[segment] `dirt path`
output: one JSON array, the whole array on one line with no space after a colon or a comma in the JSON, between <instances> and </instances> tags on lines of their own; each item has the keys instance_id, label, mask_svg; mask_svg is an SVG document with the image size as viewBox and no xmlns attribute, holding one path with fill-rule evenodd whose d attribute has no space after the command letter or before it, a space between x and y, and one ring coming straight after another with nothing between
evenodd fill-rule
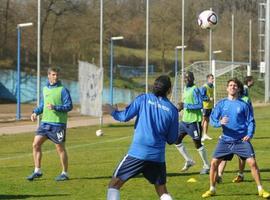
<instances>
[{"instance_id":1,"label":"dirt path","mask_svg":"<svg viewBox=\"0 0 270 200\"><path fill-rule=\"evenodd\" d=\"M11 134L23 133L28 132L34 132L37 128L37 123L33 122L30 121L30 116L32 112L32 110L35 105L27 104L22 104L21 109L21 120L17 121L16 118L16 104L0 104L0 135ZM98 125L100 124L100 120L101 119L92 117L80 115L79 110L76 106L69 114L68 127L68 128L84 126L94 125ZM111 116L105 115L103 118L103 124L114 123L116 122Z\"/></svg>"}]
</instances>

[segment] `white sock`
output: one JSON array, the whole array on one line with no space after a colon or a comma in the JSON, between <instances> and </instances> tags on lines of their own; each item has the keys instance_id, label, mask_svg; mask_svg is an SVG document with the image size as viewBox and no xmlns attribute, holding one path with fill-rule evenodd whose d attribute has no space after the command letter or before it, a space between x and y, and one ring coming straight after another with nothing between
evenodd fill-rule
<instances>
[{"instance_id":1,"label":"white sock","mask_svg":"<svg viewBox=\"0 0 270 200\"><path fill-rule=\"evenodd\" d=\"M210 167L208 160L206 149L205 150L204 146L202 146L198 149L197 150L203 162L204 167L202 168L209 169Z\"/></svg>"},{"instance_id":2,"label":"white sock","mask_svg":"<svg viewBox=\"0 0 270 200\"><path fill-rule=\"evenodd\" d=\"M167 193L164 193L160 198L160 200L173 200L171 196Z\"/></svg>"},{"instance_id":3,"label":"white sock","mask_svg":"<svg viewBox=\"0 0 270 200\"><path fill-rule=\"evenodd\" d=\"M119 190L112 188L108 188L107 195L107 200L120 200L120 194Z\"/></svg>"},{"instance_id":4,"label":"white sock","mask_svg":"<svg viewBox=\"0 0 270 200\"><path fill-rule=\"evenodd\" d=\"M263 189L261 185L258 185L257 187L259 192Z\"/></svg>"},{"instance_id":5,"label":"white sock","mask_svg":"<svg viewBox=\"0 0 270 200\"><path fill-rule=\"evenodd\" d=\"M34 173L38 173L41 174L41 168L39 168L35 167L34 172Z\"/></svg>"},{"instance_id":6,"label":"white sock","mask_svg":"<svg viewBox=\"0 0 270 200\"><path fill-rule=\"evenodd\" d=\"M68 176L68 173L64 171L63 170L61 174L65 174L63 175Z\"/></svg>"},{"instance_id":7,"label":"white sock","mask_svg":"<svg viewBox=\"0 0 270 200\"><path fill-rule=\"evenodd\" d=\"M216 190L214 186L210 186L210 190L211 192L215 192Z\"/></svg>"},{"instance_id":8,"label":"white sock","mask_svg":"<svg viewBox=\"0 0 270 200\"><path fill-rule=\"evenodd\" d=\"M244 174L243 173L239 173L238 171L238 176L244 177Z\"/></svg>"},{"instance_id":9,"label":"white sock","mask_svg":"<svg viewBox=\"0 0 270 200\"><path fill-rule=\"evenodd\" d=\"M188 153L183 143L179 143L181 144L176 145L176 147L182 156L184 157L185 161L189 161L192 160L192 159Z\"/></svg>"}]
</instances>

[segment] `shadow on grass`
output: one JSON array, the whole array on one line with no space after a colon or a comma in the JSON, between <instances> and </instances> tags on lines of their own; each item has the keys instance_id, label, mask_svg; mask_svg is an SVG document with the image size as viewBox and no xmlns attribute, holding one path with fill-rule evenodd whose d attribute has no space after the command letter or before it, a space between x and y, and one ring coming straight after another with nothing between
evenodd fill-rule
<instances>
[{"instance_id":1,"label":"shadow on grass","mask_svg":"<svg viewBox=\"0 0 270 200\"><path fill-rule=\"evenodd\" d=\"M181 172L179 173L167 173L167 177L172 177L185 176L189 176L200 175L200 173L198 172ZM70 180L85 180L106 179L110 179L113 177L111 176L95 176L93 177L78 177L70 178ZM225 173L236 173L239 171L237 170L232 170L228 171L225 171ZM260 169L260 172L270 172L270 169L266 168L268 169ZM140 174L140 175L132 178L144 178L143 175ZM245 180L245 182L253 182L253 180ZM264 179L262 178L263 181L270 181L270 179ZM246 173L250 173L250 171L248 170L243 171ZM207 173L206 175L202 175L200 176L204 176L208 177L209 176Z\"/></svg>"},{"instance_id":2,"label":"shadow on grass","mask_svg":"<svg viewBox=\"0 0 270 200\"><path fill-rule=\"evenodd\" d=\"M180 173L167 173L167 177L172 177L181 176L185 176L198 175L201 173L197 172L182 172Z\"/></svg>"},{"instance_id":3,"label":"shadow on grass","mask_svg":"<svg viewBox=\"0 0 270 200\"><path fill-rule=\"evenodd\" d=\"M266 139L270 139L270 135L269 137L254 137L253 140L259 140ZM255 151L256 151L256 150L255 149Z\"/></svg>"},{"instance_id":4,"label":"shadow on grass","mask_svg":"<svg viewBox=\"0 0 270 200\"><path fill-rule=\"evenodd\" d=\"M132 127L135 125L132 123L124 123L122 124L118 123L116 124L108 124L107 128L108 127Z\"/></svg>"},{"instance_id":5,"label":"shadow on grass","mask_svg":"<svg viewBox=\"0 0 270 200\"><path fill-rule=\"evenodd\" d=\"M240 193L226 193L219 196L229 196L227 197L232 196L237 196L241 197L248 196L257 196L255 198L256 200L258 195L255 193L246 193L242 192Z\"/></svg>"},{"instance_id":6,"label":"shadow on grass","mask_svg":"<svg viewBox=\"0 0 270 200\"><path fill-rule=\"evenodd\" d=\"M19 195L21 194L13 195L7 195L9 194L4 195L0 194L0 199L7 199L5 200L12 199L20 199L35 198L40 199L38 198L45 197L53 197L64 196L68 196L71 194L51 194L53 195L49 194L39 195L25 194Z\"/></svg>"},{"instance_id":7,"label":"shadow on grass","mask_svg":"<svg viewBox=\"0 0 270 200\"><path fill-rule=\"evenodd\" d=\"M70 178L69 181L76 180L93 180L98 179L96 180L101 179L110 179L113 177L111 176L98 176L100 177L97 176L95 177L80 177Z\"/></svg>"}]
</instances>

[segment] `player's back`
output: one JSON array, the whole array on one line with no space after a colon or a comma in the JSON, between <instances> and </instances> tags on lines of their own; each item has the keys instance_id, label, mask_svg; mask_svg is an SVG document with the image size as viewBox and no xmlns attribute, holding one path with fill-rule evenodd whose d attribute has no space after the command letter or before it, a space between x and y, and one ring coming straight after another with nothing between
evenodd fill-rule
<instances>
[{"instance_id":1,"label":"player's back","mask_svg":"<svg viewBox=\"0 0 270 200\"><path fill-rule=\"evenodd\" d=\"M139 101L140 108L137 117L135 127L135 131L133 141L129 153L130 154L138 158L156 161L164 161L164 155L165 147L166 142L173 143L177 139L178 133L178 112L176 107L165 97L157 97L153 94L145 94L136 98L136 101Z\"/></svg>"}]
</instances>

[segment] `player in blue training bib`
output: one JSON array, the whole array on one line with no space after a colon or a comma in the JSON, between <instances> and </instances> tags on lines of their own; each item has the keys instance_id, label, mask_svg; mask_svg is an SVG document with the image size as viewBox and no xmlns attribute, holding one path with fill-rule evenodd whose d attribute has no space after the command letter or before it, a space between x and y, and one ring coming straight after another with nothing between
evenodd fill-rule
<instances>
[{"instance_id":1,"label":"player in blue training bib","mask_svg":"<svg viewBox=\"0 0 270 200\"><path fill-rule=\"evenodd\" d=\"M126 181L140 174L142 174L150 183L154 185L157 193L161 200L172 200L171 196L168 192L166 186L166 174L165 151L165 147L166 143L170 144L174 144L178 136L178 109L168 100L167 96L171 90L171 82L169 76L160 76L155 81L153 88L153 93L143 94L139 96L128 106L122 111L119 111L110 105L108 104L103 107L103 111L111 114L115 120L125 122L135 117L136 117L133 140L127 155L122 160L116 168L112 178L109 184L107 195L107 200L120 200L120 193L119 191Z\"/></svg>"}]
</instances>

